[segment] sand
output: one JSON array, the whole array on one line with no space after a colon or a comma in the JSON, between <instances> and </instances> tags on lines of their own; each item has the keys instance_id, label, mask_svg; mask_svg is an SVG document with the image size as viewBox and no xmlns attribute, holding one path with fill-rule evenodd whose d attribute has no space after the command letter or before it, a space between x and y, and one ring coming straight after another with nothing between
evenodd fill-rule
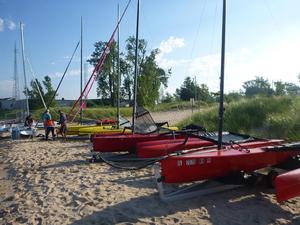
<instances>
[{"instance_id":1,"label":"sand","mask_svg":"<svg viewBox=\"0 0 300 225\"><path fill-rule=\"evenodd\" d=\"M101 163L87 163L89 141L43 141L35 140L1 141L1 166L6 168L6 177L1 176L1 192L0 224L300 224L300 198L296 198L283 204L277 204L272 189L244 187L236 190L208 196L167 203L162 202L159 198L153 176L152 167L137 171L125 171L116 169Z\"/></svg>"}]
</instances>

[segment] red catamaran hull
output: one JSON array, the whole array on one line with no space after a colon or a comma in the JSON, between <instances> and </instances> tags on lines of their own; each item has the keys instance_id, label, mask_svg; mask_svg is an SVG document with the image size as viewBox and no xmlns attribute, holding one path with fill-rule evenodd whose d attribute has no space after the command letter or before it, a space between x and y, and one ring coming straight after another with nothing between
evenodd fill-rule
<instances>
[{"instance_id":1,"label":"red catamaran hull","mask_svg":"<svg viewBox=\"0 0 300 225\"><path fill-rule=\"evenodd\" d=\"M260 141L241 144L239 146L229 147L227 149L218 151L215 147L208 150L195 152L193 153L169 157L161 161L161 174L165 183L182 183L222 177L234 172L244 171L249 173L261 168L279 164L287 160L291 156L299 154L299 150L294 152L288 151L277 152L273 151L266 151L262 148L278 144L282 142L281 140L272 140L270 141Z\"/></svg>"},{"instance_id":2,"label":"red catamaran hull","mask_svg":"<svg viewBox=\"0 0 300 225\"><path fill-rule=\"evenodd\" d=\"M300 195L300 169L296 169L282 174L276 177L275 180L275 185L277 201L280 202L284 201L286 200Z\"/></svg>"},{"instance_id":3,"label":"red catamaran hull","mask_svg":"<svg viewBox=\"0 0 300 225\"><path fill-rule=\"evenodd\" d=\"M168 135L164 134L151 134L147 135L139 134L123 134L121 135L116 135L94 136L93 139L93 151L98 152L135 152L137 143L142 142L152 141L155 140L173 140L178 139L183 140L186 136L182 134L172 134Z\"/></svg>"},{"instance_id":4,"label":"red catamaran hull","mask_svg":"<svg viewBox=\"0 0 300 225\"><path fill-rule=\"evenodd\" d=\"M159 140L144 142L137 143L136 148L136 153L139 159L140 158L154 158L164 156L183 149L188 150L190 149L203 147L210 146L214 145L214 143L210 141L204 140L197 138L189 138L187 142L185 144L185 140L183 137L182 139L170 140Z\"/></svg>"}]
</instances>

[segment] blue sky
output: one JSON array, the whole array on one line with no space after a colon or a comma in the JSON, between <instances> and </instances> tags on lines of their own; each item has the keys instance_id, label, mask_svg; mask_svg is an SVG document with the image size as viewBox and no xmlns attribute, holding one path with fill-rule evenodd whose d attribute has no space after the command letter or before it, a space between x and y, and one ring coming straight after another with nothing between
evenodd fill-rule
<instances>
[{"instance_id":1,"label":"blue sky","mask_svg":"<svg viewBox=\"0 0 300 225\"><path fill-rule=\"evenodd\" d=\"M19 21L25 24L24 30L25 36L25 51L39 80L47 74L52 78L55 88L58 83L78 40L80 39L80 17L83 16L84 30L84 49L83 54L86 60L93 51L93 44L98 40L106 41L110 36L116 24L117 3L123 10L128 0L66 0L62 1L54 0L50 1L42 0L0 0L0 98L12 96L13 60L13 50L15 40L20 54L20 42ZM299 12L300 0L227 0L226 62L225 69L225 93L240 89L244 81L253 79L257 76L263 76L271 81L297 82L297 76L300 71L300 16ZM197 82L207 84L212 91L217 91L219 86L219 80L221 17L222 0L141 0L140 37L147 39L149 48L161 48L161 53L156 61L162 68L172 68L173 73L166 91L173 93L180 85L186 76L196 76ZM79 74L80 64L78 51L66 77L59 91L59 98L76 99L79 95ZM132 0L130 7L121 24L121 49L124 48L126 37L135 34L136 0ZM23 79L21 58L19 53L18 58L18 72L20 79L20 86L23 87ZM90 94L91 98L96 97L95 89ZM29 69L27 73L28 79L32 79Z\"/></svg>"}]
</instances>

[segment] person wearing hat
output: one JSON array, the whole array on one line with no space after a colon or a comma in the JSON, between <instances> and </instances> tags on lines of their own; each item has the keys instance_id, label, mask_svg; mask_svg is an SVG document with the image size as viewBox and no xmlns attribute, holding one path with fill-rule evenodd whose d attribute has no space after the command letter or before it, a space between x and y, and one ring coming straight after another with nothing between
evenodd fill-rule
<instances>
[{"instance_id":1,"label":"person wearing hat","mask_svg":"<svg viewBox=\"0 0 300 225\"><path fill-rule=\"evenodd\" d=\"M50 113L49 109L47 109L44 114L43 116L45 132L45 139L48 140L49 133L51 132L52 134L52 138L54 141L56 134L55 136L54 127L54 123L52 119L52 117Z\"/></svg>"}]
</instances>

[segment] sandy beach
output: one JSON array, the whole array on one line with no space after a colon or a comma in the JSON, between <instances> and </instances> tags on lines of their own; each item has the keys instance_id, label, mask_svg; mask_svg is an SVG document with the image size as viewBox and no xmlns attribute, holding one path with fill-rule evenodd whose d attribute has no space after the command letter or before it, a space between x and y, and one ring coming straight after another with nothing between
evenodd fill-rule
<instances>
[{"instance_id":1,"label":"sandy beach","mask_svg":"<svg viewBox=\"0 0 300 225\"><path fill-rule=\"evenodd\" d=\"M160 200L157 190L152 167L134 171L126 171L113 168L103 163L88 163L90 143L88 140L73 141L69 140L43 141L37 137L32 140L26 139L14 141L5 138L0 141L1 151L0 169L1 191L0 224L298 224L300 220L300 198L293 199L281 205L276 202L273 190L261 187L255 188L246 187L226 192L208 196L165 203ZM150 113L156 122L169 121L173 125L192 114L190 110L183 110L160 113Z\"/></svg>"},{"instance_id":2,"label":"sandy beach","mask_svg":"<svg viewBox=\"0 0 300 225\"><path fill-rule=\"evenodd\" d=\"M37 139L31 140L19 140L14 142L9 140L1 140L1 168L6 170L6 174L1 174L1 192L0 224L300 224L300 197L281 204L277 203L272 189L243 187L232 191L196 198L166 203L160 200L157 191L153 176L152 167L136 171L129 171L119 170L102 163L87 163L89 141L41 141Z\"/></svg>"}]
</instances>

